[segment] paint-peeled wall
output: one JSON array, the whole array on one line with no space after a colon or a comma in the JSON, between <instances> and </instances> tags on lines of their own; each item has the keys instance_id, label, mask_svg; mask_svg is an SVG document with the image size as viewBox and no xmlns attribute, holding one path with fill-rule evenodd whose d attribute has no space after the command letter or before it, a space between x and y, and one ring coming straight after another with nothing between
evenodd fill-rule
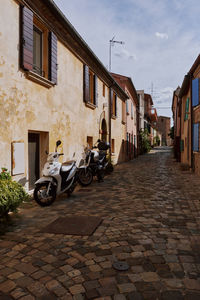
<instances>
[{"instance_id":1,"label":"paint-peeled wall","mask_svg":"<svg viewBox=\"0 0 200 300\"><path fill-rule=\"evenodd\" d=\"M85 106L83 99L83 63L77 58L58 40L58 84L49 89L26 78L25 72L19 68L19 6L14 0L2 0L0 22L0 119L1 123L0 130L0 167L7 167L11 172L12 168L12 155L11 146L13 142L19 142L24 144L24 161L25 169L23 174L13 176L17 180L24 178L26 182L28 178L28 133L35 132L40 134L40 173L46 159L45 151L54 151L56 140L60 139L63 143L59 151L66 153L62 160L71 159L74 152L79 155L82 150L81 146L86 144L87 140L87 136L92 136L95 142L99 137L100 123L103 115L108 125L108 107L102 103L108 102L108 92L106 87L106 97L102 96L102 81L98 79L98 107L93 110Z\"/></svg>"}]
</instances>

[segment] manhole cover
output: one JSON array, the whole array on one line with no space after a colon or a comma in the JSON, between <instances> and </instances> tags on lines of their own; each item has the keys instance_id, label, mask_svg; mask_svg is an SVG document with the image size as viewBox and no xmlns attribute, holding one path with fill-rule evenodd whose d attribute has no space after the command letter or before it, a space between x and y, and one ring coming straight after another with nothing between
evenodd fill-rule
<instances>
[{"instance_id":1,"label":"manhole cover","mask_svg":"<svg viewBox=\"0 0 200 300\"><path fill-rule=\"evenodd\" d=\"M57 219L48 225L44 228L41 229L41 232L53 233L55 234L76 235L91 235L97 228L101 223L102 222L102 218L94 216L87 216L69 215L71 216L61 217L57 218Z\"/></svg>"},{"instance_id":2,"label":"manhole cover","mask_svg":"<svg viewBox=\"0 0 200 300\"><path fill-rule=\"evenodd\" d=\"M113 268L119 271L125 271L129 269L129 265L125 262L123 261L119 261L114 263L113 264Z\"/></svg>"}]
</instances>

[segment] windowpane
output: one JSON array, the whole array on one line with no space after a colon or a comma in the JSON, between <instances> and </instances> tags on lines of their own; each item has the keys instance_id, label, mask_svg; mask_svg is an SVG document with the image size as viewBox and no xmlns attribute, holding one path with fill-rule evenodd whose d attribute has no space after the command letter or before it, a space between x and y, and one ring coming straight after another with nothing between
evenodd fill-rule
<instances>
[{"instance_id":1,"label":"windowpane","mask_svg":"<svg viewBox=\"0 0 200 300\"><path fill-rule=\"evenodd\" d=\"M33 31L33 68L34 72L39 73L37 74L42 75L42 33L39 29L34 26Z\"/></svg>"}]
</instances>

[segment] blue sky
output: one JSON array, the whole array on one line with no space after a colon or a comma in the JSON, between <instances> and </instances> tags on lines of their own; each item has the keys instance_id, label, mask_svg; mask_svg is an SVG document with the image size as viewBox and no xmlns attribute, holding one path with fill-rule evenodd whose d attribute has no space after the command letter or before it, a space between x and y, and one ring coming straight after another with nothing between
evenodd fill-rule
<instances>
[{"instance_id":1,"label":"blue sky","mask_svg":"<svg viewBox=\"0 0 200 300\"><path fill-rule=\"evenodd\" d=\"M200 4L199 0L105 0L75 0L71 1L61 0L54 0L54 1L86 42L107 68L109 61L109 41L114 36L116 41L123 41L125 45L115 44L112 48L112 72L117 73L131 77L136 89L144 89L146 93L151 93L153 86L153 97L154 105L157 109L159 115L171 116L171 104L173 91L177 86L182 84L184 76L189 70L200 51L200 37L199 28Z\"/></svg>"}]
</instances>

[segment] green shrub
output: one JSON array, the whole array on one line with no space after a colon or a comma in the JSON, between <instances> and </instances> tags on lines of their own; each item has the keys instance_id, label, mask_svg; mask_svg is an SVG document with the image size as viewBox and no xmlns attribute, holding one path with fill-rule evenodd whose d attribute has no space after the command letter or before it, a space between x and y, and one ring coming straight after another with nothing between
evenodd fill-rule
<instances>
[{"instance_id":1,"label":"green shrub","mask_svg":"<svg viewBox=\"0 0 200 300\"><path fill-rule=\"evenodd\" d=\"M12 178L9 172L6 168L1 168L2 172L1 170L0 176L0 180L11 180Z\"/></svg>"},{"instance_id":2,"label":"green shrub","mask_svg":"<svg viewBox=\"0 0 200 300\"><path fill-rule=\"evenodd\" d=\"M149 134L147 129L143 129L145 130L141 130L139 136L140 152L141 154L149 152L151 150L151 146L149 138Z\"/></svg>"},{"instance_id":3,"label":"green shrub","mask_svg":"<svg viewBox=\"0 0 200 300\"><path fill-rule=\"evenodd\" d=\"M29 196L28 195L20 184L16 182L11 180L11 176L10 178L9 175L7 180L4 176L2 179L2 173L0 173L0 217L6 216L9 212L14 212L16 211L18 207L23 201L28 200Z\"/></svg>"}]
</instances>

